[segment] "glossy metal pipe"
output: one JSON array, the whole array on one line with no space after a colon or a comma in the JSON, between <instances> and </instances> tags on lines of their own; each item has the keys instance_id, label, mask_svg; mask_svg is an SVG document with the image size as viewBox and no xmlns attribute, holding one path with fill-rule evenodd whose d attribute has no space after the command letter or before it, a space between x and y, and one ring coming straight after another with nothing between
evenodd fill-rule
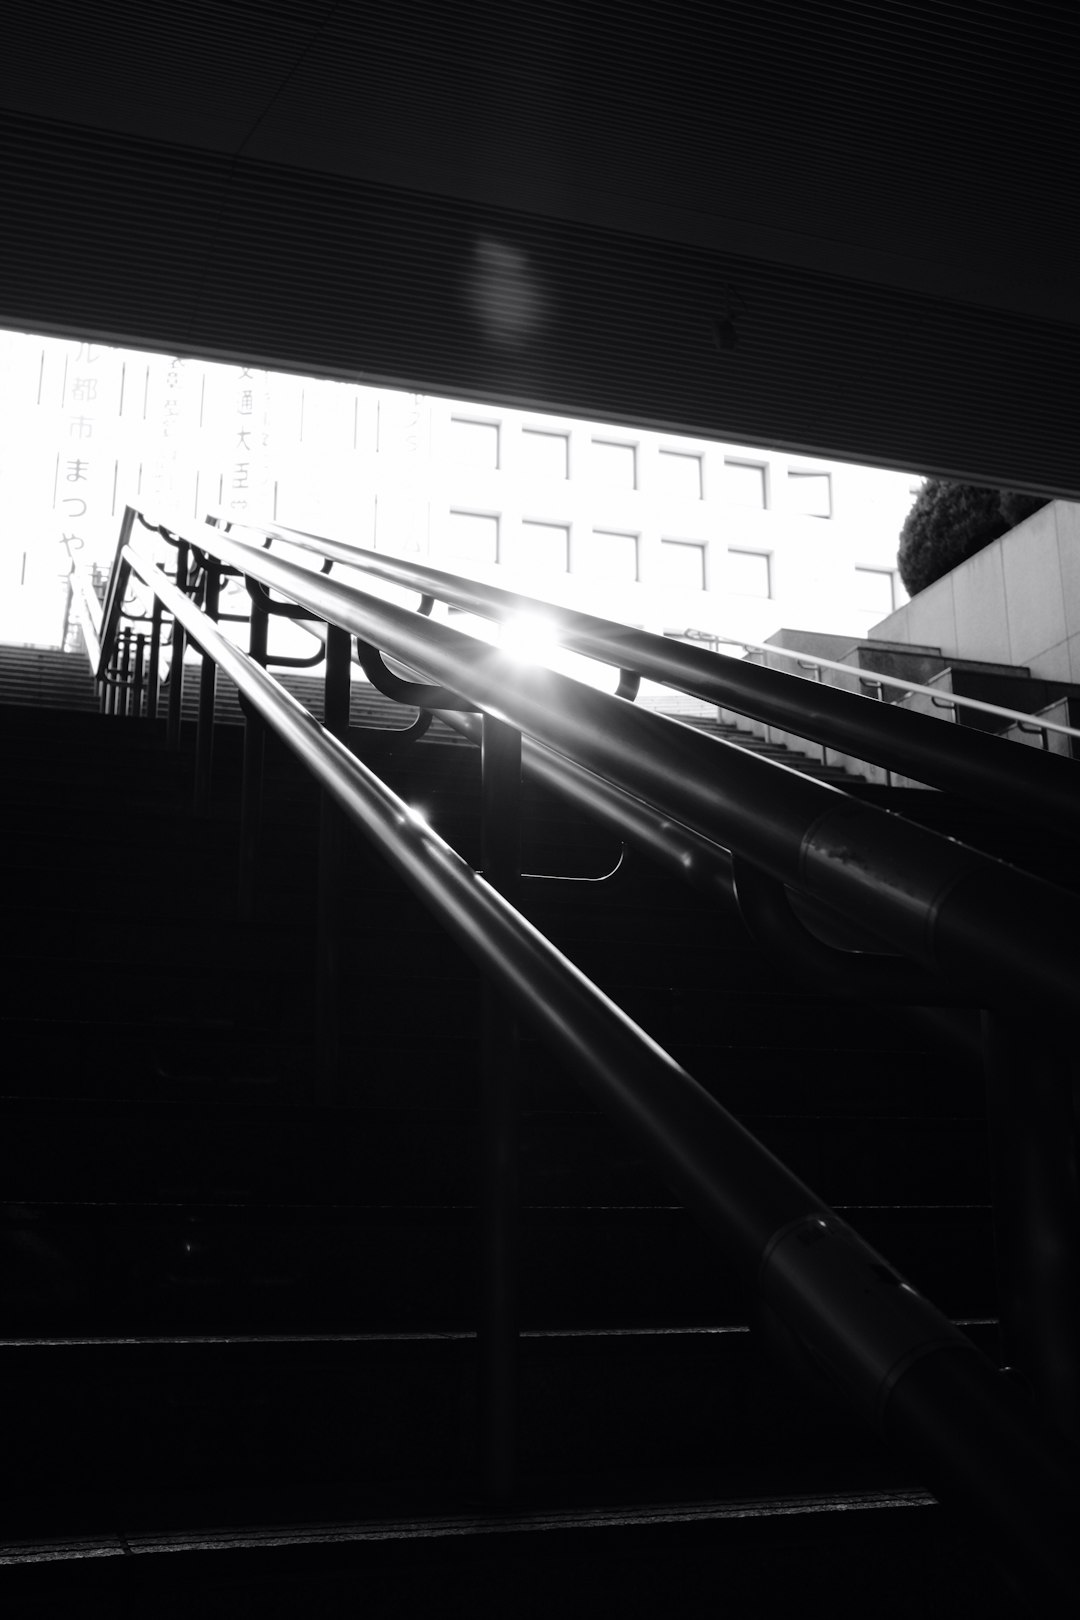
<instances>
[{"instance_id":1,"label":"glossy metal pipe","mask_svg":"<svg viewBox=\"0 0 1080 1620\"><path fill-rule=\"evenodd\" d=\"M203 646L198 711L194 795L195 814L203 815L208 814L211 788L214 738L214 718L217 663ZM210 620L217 620L220 583L220 571L214 558L207 556L205 568L205 611Z\"/></svg>"},{"instance_id":2,"label":"glossy metal pipe","mask_svg":"<svg viewBox=\"0 0 1080 1620\"><path fill-rule=\"evenodd\" d=\"M114 691L114 713L125 717L129 711L129 680L130 674L132 633L129 625L122 633L120 639L120 664Z\"/></svg>"},{"instance_id":3,"label":"glossy metal pipe","mask_svg":"<svg viewBox=\"0 0 1080 1620\"><path fill-rule=\"evenodd\" d=\"M109 577L100 623L98 677L102 677L115 661L116 647L129 575L129 566L124 557L125 549L129 543L137 513L129 506L124 510L116 556Z\"/></svg>"},{"instance_id":4,"label":"glossy metal pipe","mask_svg":"<svg viewBox=\"0 0 1080 1620\"><path fill-rule=\"evenodd\" d=\"M822 942L812 930L814 919L812 906L808 926L793 914L784 890L770 878L754 885L760 891L767 885L780 892L751 911L745 868L737 897L732 853L668 818L534 739L523 739L523 763L529 775L599 821L681 883L710 898L731 915L741 916L755 941L797 963L825 993L913 1005L967 1004L971 998L953 995L934 977L900 957L870 953L860 939L838 948ZM479 715L436 709L434 716L479 746L482 724ZM817 912L817 924L844 935L844 920Z\"/></svg>"},{"instance_id":5,"label":"glossy metal pipe","mask_svg":"<svg viewBox=\"0 0 1080 1620\"><path fill-rule=\"evenodd\" d=\"M128 550L133 567L154 588L399 875L594 1097L636 1140L678 1197L702 1222L775 1318L806 1345L850 1407L900 1444L913 1445L935 1491L975 1514L1002 1556L1011 1559L1028 1585L1061 1601L1076 1586L1077 1547L1065 1514L1076 1493L1076 1476L1049 1438L1027 1419L996 1371L957 1328L897 1275L886 1261L826 1206L346 748L178 594L166 575Z\"/></svg>"},{"instance_id":6,"label":"glossy metal pipe","mask_svg":"<svg viewBox=\"0 0 1080 1620\"><path fill-rule=\"evenodd\" d=\"M1080 813L1080 793L1072 763L1062 756L1035 753L1020 771L1007 741L972 728L942 727L934 718L843 690L551 604L424 565L400 561L379 553L295 531L267 529L258 531L350 565L380 579L420 591L479 615L496 619L543 614L561 646L763 722L838 751L979 801L989 800L1025 820L1073 833Z\"/></svg>"},{"instance_id":7,"label":"glossy metal pipe","mask_svg":"<svg viewBox=\"0 0 1080 1620\"><path fill-rule=\"evenodd\" d=\"M147 684L147 718L152 722L156 721L160 686L160 658L162 615L162 607L159 599L155 597L152 612L149 658Z\"/></svg>"},{"instance_id":8,"label":"glossy metal pipe","mask_svg":"<svg viewBox=\"0 0 1080 1620\"><path fill-rule=\"evenodd\" d=\"M478 1339L480 1474L485 1497L500 1506L514 1497L517 1468L518 1311L520 1239L519 1186L520 1087L518 1033L513 1007L500 987L486 976L482 988L480 1106L480 1311ZM484 878L512 904L517 904L520 887L521 799L521 735L512 728L486 715L482 721L481 858Z\"/></svg>"},{"instance_id":9,"label":"glossy metal pipe","mask_svg":"<svg viewBox=\"0 0 1080 1620\"><path fill-rule=\"evenodd\" d=\"M135 637L135 655L131 697L130 713L136 718L142 718L146 637L141 633Z\"/></svg>"},{"instance_id":10,"label":"glossy metal pipe","mask_svg":"<svg viewBox=\"0 0 1080 1620\"><path fill-rule=\"evenodd\" d=\"M184 689L184 655L186 640L186 631L184 625L174 617L171 646L167 724L167 741L170 749L176 749L180 746ZM176 586L181 593L186 595L188 584L189 544L181 538L177 545L176 568ZM122 551L117 562L122 559Z\"/></svg>"},{"instance_id":11,"label":"glossy metal pipe","mask_svg":"<svg viewBox=\"0 0 1080 1620\"><path fill-rule=\"evenodd\" d=\"M342 874L346 825L341 809L325 788L320 797L317 890L317 921L315 963L316 1034L318 1051L317 1101L328 1107L340 1101L341 986L342 898ZM325 649L324 710L326 731L344 740L349 726L351 666L348 632L331 625L327 627Z\"/></svg>"},{"instance_id":12,"label":"glossy metal pipe","mask_svg":"<svg viewBox=\"0 0 1080 1620\"><path fill-rule=\"evenodd\" d=\"M265 750L265 721L249 707L245 712L245 723L242 768L239 855L239 914L242 921L251 922L254 915L262 816L262 802ZM253 595L249 628L249 656L261 667L265 668L267 661L269 617L261 601ZM177 623L174 630L181 631L182 627Z\"/></svg>"},{"instance_id":13,"label":"glossy metal pipe","mask_svg":"<svg viewBox=\"0 0 1080 1620\"><path fill-rule=\"evenodd\" d=\"M982 1015L1002 1349L1005 1361L1024 1378L1044 1418L1080 1447L1080 1166L1078 1162L1080 1075L1071 1028L1054 1020L1017 1017L1003 1008Z\"/></svg>"},{"instance_id":14,"label":"glossy metal pipe","mask_svg":"<svg viewBox=\"0 0 1080 1620\"><path fill-rule=\"evenodd\" d=\"M1074 898L1028 875L754 754L546 670L522 667L504 653L448 628L207 529L209 543L225 561L369 641L382 642L389 651L496 716L725 847L736 849L754 865L856 922L896 949L955 982L962 995L1021 997L1074 1009L1080 1000L1080 939Z\"/></svg>"}]
</instances>

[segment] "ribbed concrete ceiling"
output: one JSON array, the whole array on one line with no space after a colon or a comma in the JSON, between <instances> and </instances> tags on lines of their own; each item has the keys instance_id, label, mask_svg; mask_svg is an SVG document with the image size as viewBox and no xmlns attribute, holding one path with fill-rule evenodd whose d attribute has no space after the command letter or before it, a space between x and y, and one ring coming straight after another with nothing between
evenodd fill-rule
<instances>
[{"instance_id":1,"label":"ribbed concrete ceiling","mask_svg":"<svg viewBox=\"0 0 1080 1620\"><path fill-rule=\"evenodd\" d=\"M0 264L0 320L557 408L956 473L1062 493L1080 493L1073 403L1080 334L1072 242L1078 178L1077 7L947 3L778 5L549 3L406 4L196 0L173 10L122 0L105 8L7 0L0 79L5 214L19 251Z\"/></svg>"}]
</instances>

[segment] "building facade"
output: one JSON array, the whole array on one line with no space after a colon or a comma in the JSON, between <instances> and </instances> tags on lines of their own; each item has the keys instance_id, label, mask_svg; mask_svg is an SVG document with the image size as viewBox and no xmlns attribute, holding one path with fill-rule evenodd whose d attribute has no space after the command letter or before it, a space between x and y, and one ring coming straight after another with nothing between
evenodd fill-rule
<instances>
[{"instance_id":1,"label":"building facade","mask_svg":"<svg viewBox=\"0 0 1080 1620\"><path fill-rule=\"evenodd\" d=\"M183 358L9 332L0 334L1 637L8 640L54 641L59 633L62 584L73 551L107 564L125 503L199 522L210 509L239 521L274 521L418 559L657 631L695 629L760 641L782 626L860 635L906 600L895 565L899 529L919 481L912 475L737 445Z\"/></svg>"}]
</instances>

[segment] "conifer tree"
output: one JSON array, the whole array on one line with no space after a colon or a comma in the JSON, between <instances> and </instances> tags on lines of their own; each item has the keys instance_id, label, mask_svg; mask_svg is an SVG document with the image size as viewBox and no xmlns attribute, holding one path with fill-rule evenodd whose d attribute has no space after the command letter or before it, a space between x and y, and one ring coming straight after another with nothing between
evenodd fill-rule
<instances>
[{"instance_id":1,"label":"conifer tree","mask_svg":"<svg viewBox=\"0 0 1080 1620\"><path fill-rule=\"evenodd\" d=\"M897 564L904 587L913 596L1047 503L1046 498L932 477L927 479L915 500L901 530Z\"/></svg>"}]
</instances>

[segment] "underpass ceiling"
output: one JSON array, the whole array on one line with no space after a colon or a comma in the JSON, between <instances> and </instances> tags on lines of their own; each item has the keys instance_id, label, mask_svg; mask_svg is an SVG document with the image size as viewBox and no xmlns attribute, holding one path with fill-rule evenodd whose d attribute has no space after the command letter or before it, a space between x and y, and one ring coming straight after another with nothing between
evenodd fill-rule
<instances>
[{"instance_id":1,"label":"underpass ceiling","mask_svg":"<svg viewBox=\"0 0 1080 1620\"><path fill-rule=\"evenodd\" d=\"M8 0L0 85L7 220L23 251L0 267L0 320L525 403L1074 493L1074 391L1080 320L1071 246L1077 181L1076 7L951 3L771 5L569 3L413 5L194 0L175 12L122 1L97 8Z\"/></svg>"}]
</instances>

